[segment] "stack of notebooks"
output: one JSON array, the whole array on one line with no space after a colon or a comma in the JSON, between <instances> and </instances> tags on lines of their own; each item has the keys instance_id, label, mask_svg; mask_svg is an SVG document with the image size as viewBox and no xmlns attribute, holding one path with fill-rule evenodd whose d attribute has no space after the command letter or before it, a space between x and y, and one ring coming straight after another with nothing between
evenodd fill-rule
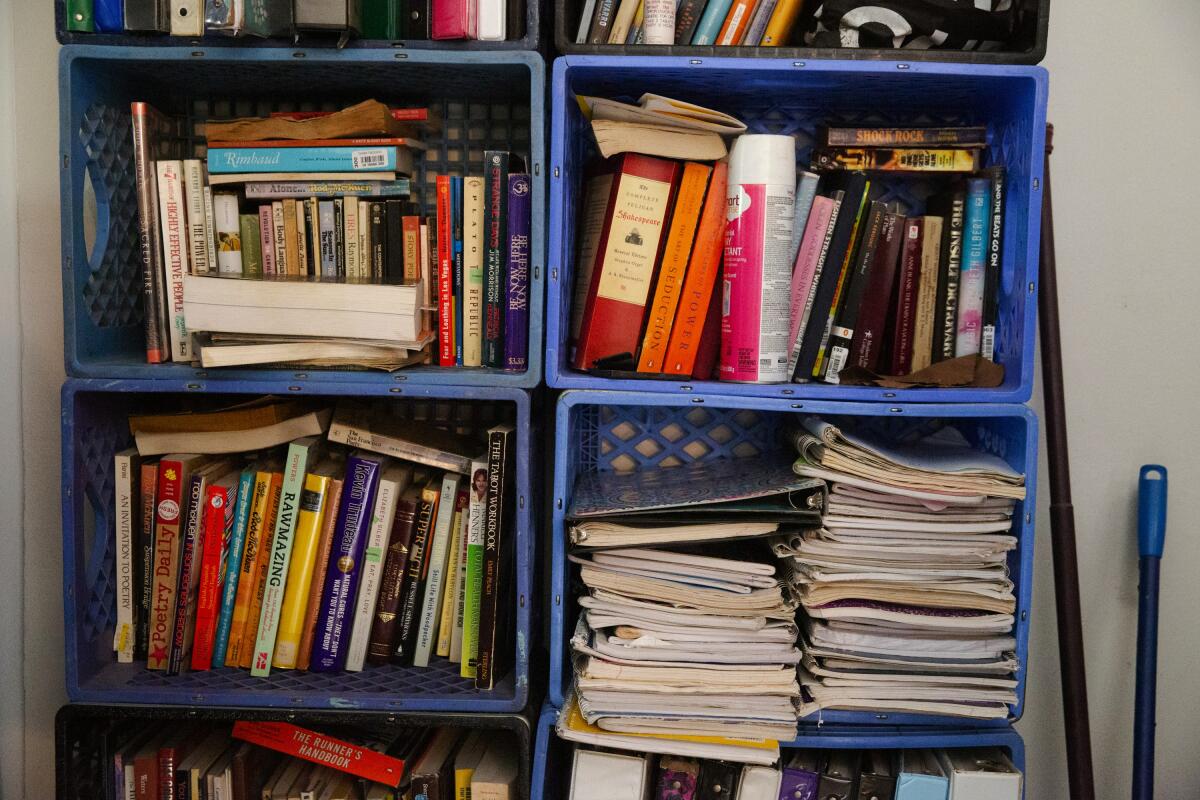
<instances>
[{"instance_id":1,"label":"stack of notebooks","mask_svg":"<svg viewBox=\"0 0 1200 800\"><path fill-rule=\"evenodd\" d=\"M800 669L802 717L825 709L878 710L955 715L980 719L1004 718L1016 698L1013 582L1008 578L1007 557L1019 544L1012 531L1014 503L1025 496L1024 477L998 458L971 448L956 430L948 427L917 441L898 443L862 432L852 433L815 418L806 418L792 436L798 453L795 472L830 482L830 495L820 528L775 539L776 554L792 559L791 584L802 605L803 661Z\"/></svg>"},{"instance_id":2,"label":"stack of notebooks","mask_svg":"<svg viewBox=\"0 0 1200 800\"><path fill-rule=\"evenodd\" d=\"M1008 800L1021 799L1023 777L1002 749L996 747L950 750L793 750L785 752L777 765L772 766L728 760L606 751L577 746L573 752L568 800L789 800Z\"/></svg>"}]
</instances>

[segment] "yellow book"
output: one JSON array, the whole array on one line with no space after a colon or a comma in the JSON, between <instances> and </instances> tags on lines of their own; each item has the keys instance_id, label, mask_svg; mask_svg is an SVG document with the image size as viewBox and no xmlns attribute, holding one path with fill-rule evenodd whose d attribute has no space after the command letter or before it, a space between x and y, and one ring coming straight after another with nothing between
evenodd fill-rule
<instances>
[{"instance_id":1,"label":"yellow book","mask_svg":"<svg viewBox=\"0 0 1200 800\"><path fill-rule=\"evenodd\" d=\"M263 517L257 558L251 576L247 618L237 662L226 661L227 665L251 668L258 632L258 628L266 585L266 579L273 542L278 508L282 492L283 476L281 472L271 472L270 477L270 484L267 494L267 503Z\"/></svg>"},{"instance_id":2,"label":"yellow book","mask_svg":"<svg viewBox=\"0 0 1200 800\"><path fill-rule=\"evenodd\" d=\"M258 471L254 483L244 549L239 574L238 584L224 663L228 666L237 666L241 658L245 631L249 617L250 600L254 589L253 580L261 546L261 539L270 495L271 471Z\"/></svg>"},{"instance_id":3,"label":"yellow book","mask_svg":"<svg viewBox=\"0 0 1200 800\"><path fill-rule=\"evenodd\" d=\"M296 669L300 642L302 636L327 497L332 479L328 474L308 473L305 478L295 530L292 554L286 578L285 590L272 664L276 669Z\"/></svg>"},{"instance_id":4,"label":"yellow book","mask_svg":"<svg viewBox=\"0 0 1200 800\"><path fill-rule=\"evenodd\" d=\"M450 527L450 545L446 562L445 577L446 584L442 600L438 638L435 654L449 659L454 628L454 618L458 595L461 590L458 584L458 565L461 554L461 529L462 517L465 512L468 494L466 490L460 490L456 498L456 504Z\"/></svg>"},{"instance_id":5,"label":"yellow book","mask_svg":"<svg viewBox=\"0 0 1200 800\"><path fill-rule=\"evenodd\" d=\"M803 5L803 0L779 0L769 20L761 42L761 46L768 47L776 47L787 46L790 42L793 30Z\"/></svg>"},{"instance_id":6,"label":"yellow book","mask_svg":"<svg viewBox=\"0 0 1200 800\"><path fill-rule=\"evenodd\" d=\"M459 749L454 761L454 800L471 800L471 783L475 770L483 756L486 746L483 730L477 730L472 731Z\"/></svg>"}]
</instances>

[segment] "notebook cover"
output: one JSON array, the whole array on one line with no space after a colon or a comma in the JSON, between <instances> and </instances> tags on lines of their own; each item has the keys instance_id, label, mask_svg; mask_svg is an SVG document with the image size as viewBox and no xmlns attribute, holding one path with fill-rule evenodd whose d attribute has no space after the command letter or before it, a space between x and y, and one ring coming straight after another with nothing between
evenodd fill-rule
<instances>
[{"instance_id":1,"label":"notebook cover","mask_svg":"<svg viewBox=\"0 0 1200 800\"><path fill-rule=\"evenodd\" d=\"M696 800L698 787L700 765L699 760L672 756L662 756L658 763L656 784L652 800Z\"/></svg>"},{"instance_id":2,"label":"notebook cover","mask_svg":"<svg viewBox=\"0 0 1200 800\"><path fill-rule=\"evenodd\" d=\"M896 785L895 753L887 751L871 750L862 752L859 768L858 787L857 796L858 800L894 800Z\"/></svg>"},{"instance_id":3,"label":"notebook cover","mask_svg":"<svg viewBox=\"0 0 1200 800\"><path fill-rule=\"evenodd\" d=\"M697 800L732 800L737 779L741 769L741 765L719 760L703 760L701 764L698 785Z\"/></svg>"},{"instance_id":4,"label":"notebook cover","mask_svg":"<svg viewBox=\"0 0 1200 800\"><path fill-rule=\"evenodd\" d=\"M852 800L854 787L854 778L856 770L857 752L853 751L834 750L829 752L824 763L818 789L820 800Z\"/></svg>"}]
</instances>

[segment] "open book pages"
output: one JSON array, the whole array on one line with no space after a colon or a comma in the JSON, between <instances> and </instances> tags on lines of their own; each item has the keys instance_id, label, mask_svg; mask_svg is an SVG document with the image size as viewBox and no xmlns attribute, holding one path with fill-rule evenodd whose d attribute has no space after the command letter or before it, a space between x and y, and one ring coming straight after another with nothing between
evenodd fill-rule
<instances>
[{"instance_id":1,"label":"open book pages","mask_svg":"<svg viewBox=\"0 0 1200 800\"><path fill-rule=\"evenodd\" d=\"M602 119L593 119L592 129L600 155L605 158L624 152L633 152L652 156L689 161L715 161L725 157L727 150L724 140L718 133L636 122Z\"/></svg>"},{"instance_id":2,"label":"open book pages","mask_svg":"<svg viewBox=\"0 0 1200 800\"><path fill-rule=\"evenodd\" d=\"M770 536L779 530L779 524L771 522L748 522L646 525L622 524L600 519L594 520L589 519L572 524L569 531L571 543L577 547L590 549L640 546L679 543L693 543L742 539Z\"/></svg>"},{"instance_id":3,"label":"open book pages","mask_svg":"<svg viewBox=\"0 0 1200 800\"><path fill-rule=\"evenodd\" d=\"M646 92L636 105L606 98L578 95L576 99L585 116L592 120L609 120L694 131L704 131L724 135L737 135L746 131L746 125L729 114L694 104Z\"/></svg>"}]
</instances>

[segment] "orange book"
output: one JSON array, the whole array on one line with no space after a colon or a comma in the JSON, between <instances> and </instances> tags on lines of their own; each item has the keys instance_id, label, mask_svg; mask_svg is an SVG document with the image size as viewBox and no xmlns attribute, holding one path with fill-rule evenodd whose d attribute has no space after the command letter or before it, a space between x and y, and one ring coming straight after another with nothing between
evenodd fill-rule
<instances>
[{"instance_id":1,"label":"orange book","mask_svg":"<svg viewBox=\"0 0 1200 800\"><path fill-rule=\"evenodd\" d=\"M239 569L237 587L224 664L236 667L241 657L245 630L248 625L248 613L253 590L253 579L262 543L263 525L271 493L271 472L269 468L256 471L242 560Z\"/></svg>"},{"instance_id":2,"label":"orange book","mask_svg":"<svg viewBox=\"0 0 1200 800\"><path fill-rule=\"evenodd\" d=\"M756 7L758 0L734 0L727 15L715 42L716 46L735 46L741 44Z\"/></svg>"},{"instance_id":3,"label":"orange book","mask_svg":"<svg viewBox=\"0 0 1200 800\"><path fill-rule=\"evenodd\" d=\"M769 47L789 46L793 29L803 7L803 0L779 0L769 20L761 42L761 46Z\"/></svg>"},{"instance_id":4,"label":"orange book","mask_svg":"<svg viewBox=\"0 0 1200 800\"><path fill-rule=\"evenodd\" d=\"M663 370L669 335L698 225L712 168L704 164L690 162L685 164L655 290L641 347L637 371L645 373L658 373Z\"/></svg>"},{"instance_id":5,"label":"orange book","mask_svg":"<svg viewBox=\"0 0 1200 800\"><path fill-rule=\"evenodd\" d=\"M663 372L670 374L691 376L700 339L720 265L724 247L726 219L725 214L728 165L723 160L715 165L700 221L694 247L681 291L677 313L670 337Z\"/></svg>"},{"instance_id":6,"label":"orange book","mask_svg":"<svg viewBox=\"0 0 1200 800\"><path fill-rule=\"evenodd\" d=\"M263 531L253 573L252 590L249 599L248 615L236 666L250 669L257 641L258 627L266 585L266 579L271 556L278 506L282 491L282 473L272 472L266 514L263 520Z\"/></svg>"}]
</instances>

